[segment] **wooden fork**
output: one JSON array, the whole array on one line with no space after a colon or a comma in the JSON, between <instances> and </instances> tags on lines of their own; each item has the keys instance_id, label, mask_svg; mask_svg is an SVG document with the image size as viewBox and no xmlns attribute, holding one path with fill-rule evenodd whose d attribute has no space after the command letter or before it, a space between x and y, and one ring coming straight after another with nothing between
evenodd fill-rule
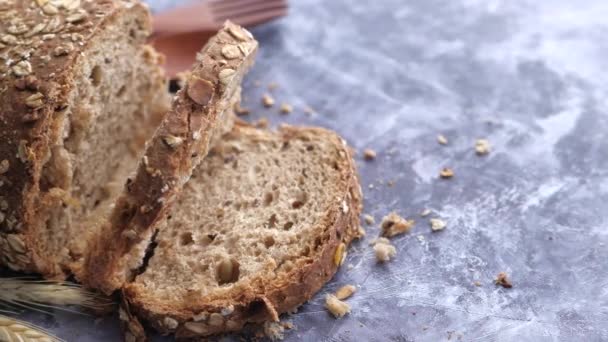
<instances>
[{"instance_id":1,"label":"wooden fork","mask_svg":"<svg viewBox=\"0 0 608 342\"><path fill-rule=\"evenodd\" d=\"M269 21L287 14L287 0L214 0L201 2L200 1L164 12L162 12L154 16L154 32L153 39L163 36L197 32L202 34L206 33L215 32L222 27L225 20L230 20L241 26L251 26Z\"/></svg>"}]
</instances>

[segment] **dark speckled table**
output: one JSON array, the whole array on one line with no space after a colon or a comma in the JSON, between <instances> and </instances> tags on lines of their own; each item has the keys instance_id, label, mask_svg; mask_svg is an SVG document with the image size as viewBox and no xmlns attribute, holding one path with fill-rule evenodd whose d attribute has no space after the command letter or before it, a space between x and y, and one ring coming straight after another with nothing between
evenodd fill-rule
<instances>
[{"instance_id":1,"label":"dark speckled table","mask_svg":"<svg viewBox=\"0 0 608 342\"><path fill-rule=\"evenodd\" d=\"M365 195L365 211L379 220L392 209L418 221L412 233L393 239L399 254L393 262L378 266L368 242L379 233L377 226L367 227L368 238L352 247L345 266L321 292L331 291L348 282L360 288L351 300L352 314L341 320L332 319L323 308L323 295L319 295L289 318L297 328L286 335L287 341L608 341L608 132L607 2L559 0L415 0L349 1L293 0L290 17L252 30L262 44L258 62L244 86L245 105L253 109L252 120L266 115L272 122L324 126L338 131L358 150L369 147L378 151L377 161L358 161ZM31 314L24 317L37 321L69 341L119 341L118 321L111 317L96 323L91 318L68 315L53 317ZM278 115L278 108L264 109L259 102L266 89L255 86L254 81L279 83L272 96L295 106L294 114ZM426 207L449 224L443 232L432 233L427 220L417 215ZM475 156L473 147L476 138L488 138L493 151L486 157ZM497 288L492 281L499 271L508 272L514 285L512 289ZM438 171L446 165L455 170L454 179L439 180ZM443 134L450 140L447 146L437 144L436 135ZM315 109L316 115L304 115L306 105Z\"/></svg>"}]
</instances>

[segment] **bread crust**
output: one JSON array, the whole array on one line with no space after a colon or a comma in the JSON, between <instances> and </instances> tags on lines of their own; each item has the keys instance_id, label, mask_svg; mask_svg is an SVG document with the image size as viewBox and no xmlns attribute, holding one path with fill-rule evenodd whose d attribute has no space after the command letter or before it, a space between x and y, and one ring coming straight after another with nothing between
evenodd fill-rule
<instances>
[{"instance_id":1,"label":"bread crust","mask_svg":"<svg viewBox=\"0 0 608 342\"><path fill-rule=\"evenodd\" d=\"M172 109L168 112L153 138L149 142L134 179L127 181L125 191L118 200L109 222L90 243L90 253L86 257L85 265L77 275L78 279L89 286L110 294L132 278L134 272L141 264L147 247L153 234L153 226L162 217L191 175L193 170L207 154L213 136L225 129L226 114L233 98L240 88L241 79L253 63L258 44L249 32L227 21L224 27L202 50L184 88L178 92L173 100ZM237 54L227 53L227 49L236 50Z\"/></svg>"},{"instance_id":2,"label":"bread crust","mask_svg":"<svg viewBox=\"0 0 608 342\"><path fill-rule=\"evenodd\" d=\"M137 282L127 284L123 289L123 296L133 312L163 334L175 333L177 338L189 338L239 330L247 323L260 323L266 321L277 321L280 314L291 311L310 299L336 272L339 266L336 260L342 260L342 256L336 259L336 253L350 244L353 238L360 237L359 215L362 209L362 196L352 152L341 138L334 133L321 128L299 128L288 126L282 126L278 133L283 140L298 139L328 139L339 152L340 185L341 193L336 194L336 201L328 208L319 224L323 226L320 247L311 257L298 260L293 270L280 275L274 279L265 279L259 276L246 284L235 285L228 293L200 298L189 298L187 302L164 302L156 300L153 293L149 293ZM270 133L239 122L230 134L243 134L254 135L262 141L268 139ZM211 323L210 316L221 314L221 324ZM167 326L166 321L172 322L171 326Z\"/></svg>"},{"instance_id":3,"label":"bread crust","mask_svg":"<svg viewBox=\"0 0 608 342\"><path fill-rule=\"evenodd\" d=\"M58 266L59 261L43 253L35 228L45 224L45 211L62 206L66 193L59 188L41 189L40 184L43 166L50 156L50 148L60 137L61 121L55 113L64 109L74 85L74 67L90 47L91 40L119 17L128 12L140 17L142 28L149 32L151 28L149 13L146 6L137 1L65 1L63 6L56 7L50 2L21 1L13 0L0 2L0 262L14 270L41 273L48 278L64 278L67 274ZM135 41L143 44L146 37L134 37Z\"/></svg>"}]
</instances>

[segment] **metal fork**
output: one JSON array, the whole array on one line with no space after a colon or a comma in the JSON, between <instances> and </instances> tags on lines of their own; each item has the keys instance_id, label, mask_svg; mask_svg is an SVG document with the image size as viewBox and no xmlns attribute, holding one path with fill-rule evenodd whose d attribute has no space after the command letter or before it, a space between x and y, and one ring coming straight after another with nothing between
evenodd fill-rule
<instances>
[{"instance_id":1,"label":"metal fork","mask_svg":"<svg viewBox=\"0 0 608 342\"><path fill-rule=\"evenodd\" d=\"M154 15L154 38L170 35L197 32L201 33L210 32L214 32L221 28L225 20L230 20L241 26L253 26L283 16L287 15L287 0L210 0L212 1L198 2Z\"/></svg>"}]
</instances>

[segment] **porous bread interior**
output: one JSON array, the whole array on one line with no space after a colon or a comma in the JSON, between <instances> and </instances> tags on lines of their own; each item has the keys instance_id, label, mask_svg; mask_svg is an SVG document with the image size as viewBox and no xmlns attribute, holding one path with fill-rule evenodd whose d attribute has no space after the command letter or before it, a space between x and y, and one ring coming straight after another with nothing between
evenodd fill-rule
<instances>
[{"instance_id":1,"label":"porous bread interior","mask_svg":"<svg viewBox=\"0 0 608 342\"><path fill-rule=\"evenodd\" d=\"M154 293L154 298L159 301L184 302L193 294L200 296L227 293L232 287L258 277L272 279L281 273L291 271L295 261L310 257L318 247L324 224L322 219L339 193L338 149L332 144L333 140L317 135L311 137L306 135L287 137L280 134L251 128L237 127L233 133L226 135L220 144L215 147L196 170L167 216L158 226L157 246L144 273L135 280L149 293Z\"/></svg>"},{"instance_id":2,"label":"porous bread interior","mask_svg":"<svg viewBox=\"0 0 608 342\"><path fill-rule=\"evenodd\" d=\"M63 190L70 196L65 205L53 208L39 234L42 249L58 262L66 265L81 258L88 235L94 232L108 214L112 204L122 189L128 175L134 171L146 141L153 133L168 107L169 99L163 74L156 62L157 57L150 47L142 47L140 43L146 34L140 12L132 12L121 16L89 42L87 49L74 67L74 85L65 110L55 114L60 115L61 132L51 149L51 155L42 172L41 188L43 192L58 188Z\"/></svg>"}]
</instances>

